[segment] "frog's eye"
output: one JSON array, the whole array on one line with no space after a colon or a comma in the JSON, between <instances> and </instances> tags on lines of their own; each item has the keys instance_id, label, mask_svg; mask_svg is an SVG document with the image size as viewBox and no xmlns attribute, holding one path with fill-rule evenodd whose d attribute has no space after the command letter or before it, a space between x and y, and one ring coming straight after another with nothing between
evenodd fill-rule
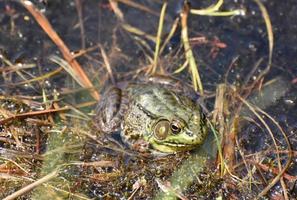
<instances>
[{"instance_id":1,"label":"frog's eye","mask_svg":"<svg viewBox=\"0 0 297 200\"><path fill-rule=\"evenodd\" d=\"M173 121L170 125L170 128L173 134L178 134L181 130L180 126L177 122Z\"/></svg>"},{"instance_id":2,"label":"frog's eye","mask_svg":"<svg viewBox=\"0 0 297 200\"><path fill-rule=\"evenodd\" d=\"M166 138L168 134L168 132L170 125L169 121L165 120L162 120L158 122L157 123L155 126L154 130L154 134L157 139L162 140Z\"/></svg>"}]
</instances>

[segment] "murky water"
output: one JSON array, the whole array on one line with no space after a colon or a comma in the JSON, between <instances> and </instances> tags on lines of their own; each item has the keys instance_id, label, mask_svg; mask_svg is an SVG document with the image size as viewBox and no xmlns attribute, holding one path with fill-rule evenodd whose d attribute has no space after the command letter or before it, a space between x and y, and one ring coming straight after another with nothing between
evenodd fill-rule
<instances>
[{"instance_id":1,"label":"murky water","mask_svg":"<svg viewBox=\"0 0 297 200\"><path fill-rule=\"evenodd\" d=\"M243 85L251 83L266 67L268 60L268 40L265 25L260 10L254 1L235 0L224 2L222 10L245 9L245 16L221 17L190 15L188 24L192 47L199 67L199 71L207 94L213 96L218 83L226 83L238 88ZM0 95L5 96L30 96L41 97L43 93L51 94L57 91L63 93L66 88L78 88L66 72L62 72L43 81L23 84L15 84L34 77L40 76L56 69L57 65L47 59L52 54L60 55L59 50L37 24L33 17L19 3L10 1L0 0L0 52L2 57L0 61L0 68L2 75L0 79ZM136 70L149 64L148 56L153 57L154 43L142 35L134 34L122 28L119 21L112 11L108 1L100 0L94 0L82 1L82 8L84 31L84 37L82 38L75 1L49 1L34 1L39 9L46 15L53 27L72 51L77 52L82 49L83 44L87 49L101 43L107 53L116 80L124 80L136 75ZM283 129L291 143L292 148L296 151L297 139L297 107L296 103L297 53L297 24L295 20L297 16L297 3L293 0L284 1L263 1L268 11L272 23L274 34L274 46L272 68L262 82L281 77L282 81L280 86L271 88L268 92L259 95L265 95L268 102L261 106L259 102L254 101L275 119ZM95 180L77 181L76 183L84 186L84 191L88 197L115 198L126 198L132 195L134 180L141 180L141 175L152 187L137 194L135 198L153 197L153 192L158 188L157 184L150 175L155 176L160 175L161 180L166 181L175 168L164 161L154 160L154 163L123 156L114 157L106 154L103 159L120 159L118 166L123 167L129 172L113 183ZM246 160L253 158L252 154L265 151L266 155L265 162L268 166L275 158L270 135L263 127L258 119L247 114L250 119L242 123L238 138L240 150L247 155ZM137 2L150 10L148 12L119 2L119 7L124 15L125 22L141 30L147 34L156 35L162 2L157 0L152 1L142 0ZM99 48L88 52L77 59L89 75L91 79L99 89L106 83L106 73ZM182 63L183 55L180 51L179 28L162 55L159 62L167 73L173 73ZM170 31L171 26L182 7L182 1L176 1L170 0L163 30L165 37ZM282 134L267 116L265 120L271 128L276 139L282 150L287 148L286 144ZM63 96L67 102L73 104L90 100L91 97L78 93L72 96ZM22 70L21 75L8 69L7 60L12 63L10 67L14 66L18 63L35 65ZM196 182L188 191L189 197L214 198L216 191L210 195L201 195L192 188L199 188ZM286 180L290 196L296 199L297 188L292 180ZM286 174L296 177L297 171L297 161L295 156ZM190 0L192 8L204 8L210 5L211 1L196 2ZM246 199L253 198L263 189L263 185L257 188L255 184ZM178 77L191 85L191 78L185 69ZM107 167L102 170L111 177L119 171ZM274 197L283 190L278 184L269 197ZM205 101L207 109L213 110L214 98ZM112 186L114 191L108 196L106 191ZM222 180L217 180L218 184L210 189L219 188ZM242 158L238 152L236 160L241 163ZM86 156L89 161L95 161L99 159ZM143 166L143 171L136 171L137 166ZM92 150L91 154L98 155L98 150ZM234 190L234 194L246 192ZM161 165L168 167L168 171L163 169ZM270 174L265 174L265 178L271 178ZM254 74L247 80L254 68ZM0 148L6 147L1 141ZM180 157L174 163L179 164ZM255 98L260 94L255 93ZM77 190L77 186L71 185ZM281 95L271 94L274 92ZM242 171L243 177L246 172ZM130 172L134 170L135 174Z\"/></svg>"}]
</instances>

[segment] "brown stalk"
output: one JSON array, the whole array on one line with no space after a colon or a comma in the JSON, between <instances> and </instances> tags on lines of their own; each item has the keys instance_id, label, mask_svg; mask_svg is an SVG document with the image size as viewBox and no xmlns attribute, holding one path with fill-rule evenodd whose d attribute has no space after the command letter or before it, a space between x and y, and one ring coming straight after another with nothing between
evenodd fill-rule
<instances>
[{"instance_id":1,"label":"brown stalk","mask_svg":"<svg viewBox=\"0 0 297 200\"><path fill-rule=\"evenodd\" d=\"M223 141L224 141L223 146L223 152L224 158L229 169L232 170L233 170L235 163L235 149L236 139L238 131L239 117L235 115L234 119L231 124L230 127L231 130L225 133Z\"/></svg>"}]
</instances>

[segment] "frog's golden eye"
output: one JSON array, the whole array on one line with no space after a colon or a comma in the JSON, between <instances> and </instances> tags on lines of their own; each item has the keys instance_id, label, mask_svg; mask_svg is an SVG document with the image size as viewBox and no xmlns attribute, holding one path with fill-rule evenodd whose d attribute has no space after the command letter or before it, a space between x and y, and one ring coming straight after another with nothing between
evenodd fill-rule
<instances>
[{"instance_id":1,"label":"frog's golden eye","mask_svg":"<svg viewBox=\"0 0 297 200\"><path fill-rule=\"evenodd\" d=\"M180 124L177 122L173 121L172 123L171 121L170 128L173 134L178 134L181 130Z\"/></svg>"},{"instance_id":2,"label":"frog's golden eye","mask_svg":"<svg viewBox=\"0 0 297 200\"><path fill-rule=\"evenodd\" d=\"M160 120L155 126L154 130L154 134L157 139L159 140L163 140L167 137L168 133L168 132L170 125L169 121L165 120Z\"/></svg>"}]
</instances>

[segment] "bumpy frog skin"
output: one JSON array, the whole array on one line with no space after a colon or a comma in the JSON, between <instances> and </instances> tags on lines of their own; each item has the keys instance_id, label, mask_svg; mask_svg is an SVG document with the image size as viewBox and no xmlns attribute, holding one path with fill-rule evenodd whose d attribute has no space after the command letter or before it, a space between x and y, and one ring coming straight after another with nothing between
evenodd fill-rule
<instances>
[{"instance_id":1,"label":"bumpy frog skin","mask_svg":"<svg viewBox=\"0 0 297 200\"><path fill-rule=\"evenodd\" d=\"M97 108L97 114L95 118L95 123L101 132L106 133L111 133L120 130L122 139L132 148L143 151L140 146L145 146L145 150L153 152L172 153L189 150L194 148L203 143L207 133L207 129L205 116L201 110L200 106L194 103L190 98L183 96L161 84L130 84L124 90L114 87L110 88L104 95Z\"/></svg>"}]
</instances>

